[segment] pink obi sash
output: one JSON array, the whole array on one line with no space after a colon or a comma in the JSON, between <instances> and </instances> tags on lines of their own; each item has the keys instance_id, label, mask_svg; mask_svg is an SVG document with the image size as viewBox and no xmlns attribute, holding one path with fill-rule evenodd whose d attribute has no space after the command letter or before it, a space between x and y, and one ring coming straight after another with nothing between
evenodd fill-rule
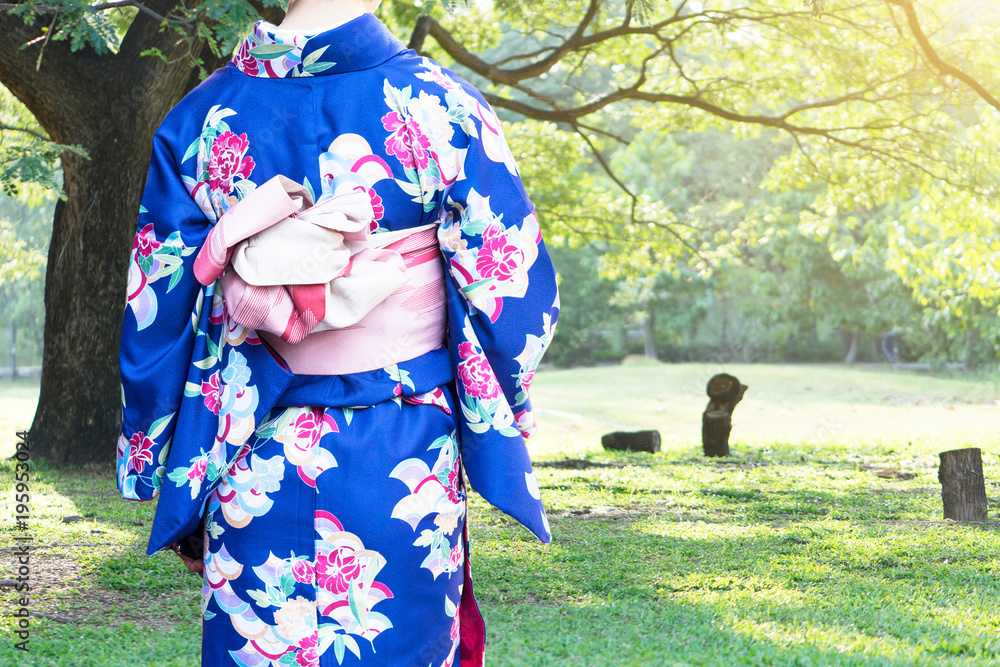
<instances>
[{"instance_id":1,"label":"pink obi sash","mask_svg":"<svg viewBox=\"0 0 1000 667\"><path fill-rule=\"evenodd\" d=\"M373 213L369 194L362 190L343 193L313 205L308 190L280 174L251 191L218 220L195 259L194 274L206 286L219 277L226 305L232 319L254 330L283 361L288 370L297 374L339 375L377 369L414 358L443 345L447 321L443 268L434 224L392 232L369 234Z\"/></svg>"}]
</instances>

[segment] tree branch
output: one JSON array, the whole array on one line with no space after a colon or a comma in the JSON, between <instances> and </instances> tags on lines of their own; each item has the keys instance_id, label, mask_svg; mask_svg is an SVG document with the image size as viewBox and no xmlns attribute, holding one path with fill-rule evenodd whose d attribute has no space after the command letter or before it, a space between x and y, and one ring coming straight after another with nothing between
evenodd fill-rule
<instances>
[{"instance_id":1,"label":"tree branch","mask_svg":"<svg viewBox=\"0 0 1000 667\"><path fill-rule=\"evenodd\" d=\"M901 8L905 13L910 30L921 50L930 63L941 73L952 77L964 83L992 107L1000 112L1000 100L992 94L978 81L961 70L945 62L938 53L923 30L918 19L912 0L884 0L887 4Z\"/></svg>"},{"instance_id":2,"label":"tree branch","mask_svg":"<svg viewBox=\"0 0 1000 667\"><path fill-rule=\"evenodd\" d=\"M190 32L194 32L194 25L188 21L169 18L156 12L144 4L134 0L119 0L86 6L87 11L96 12L127 7L133 7L155 19L159 22L183 26ZM53 5L34 5L33 8L42 13L65 11L65 7ZM0 3L0 10L9 10L21 6L17 4Z\"/></svg>"},{"instance_id":3,"label":"tree branch","mask_svg":"<svg viewBox=\"0 0 1000 667\"><path fill-rule=\"evenodd\" d=\"M49 141L49 138L45 135L37 131L30 128L8 125L4 123L0 123L0 131L13 131L25 133L45 141Z\"/></svg>"}]
</instances>

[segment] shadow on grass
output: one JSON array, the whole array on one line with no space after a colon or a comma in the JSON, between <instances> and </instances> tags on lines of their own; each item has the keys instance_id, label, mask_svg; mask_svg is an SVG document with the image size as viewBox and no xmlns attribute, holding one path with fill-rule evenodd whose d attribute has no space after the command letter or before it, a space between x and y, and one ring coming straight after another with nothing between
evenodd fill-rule
<instances>
[{"instance_id":1,"label":"shadow on grass","mask_svg":"<svg viewBox=\"0 0 1000 667\"><path fill-rule=\"evenodd\" d=\"M604 664L827 665L993 664L1000 652L994 630L999 614L1000 583L994 575L1000 552L994 533L966 527L914 528L904 535L873 526L845 523L813 527L807 522L776 531L768 526L673 522L663 516L617 516L582 521L568 517L553 518L554 543L544 548L510 525L497 523L481 530L473 546L477 591L489 624L492 665Z\"/></svg>"},{"instance_id":2,"label":"shadow on grass","mask_svg":"<svg viewBox=\"0 0 1000 667\"><path fill-rule=\"evenodd\" d=\"M190 665L198 662L200 652L199 581L188 575L174 554L144 555L155 504L122 501L111 466L58 467L31 461L32 507L29 529L35 548L31 552L31 654L15 651L11 642L0 646L0 665ZM12 462L0 462L0 474L12 474Z\"/></svg>"}]
</instances>

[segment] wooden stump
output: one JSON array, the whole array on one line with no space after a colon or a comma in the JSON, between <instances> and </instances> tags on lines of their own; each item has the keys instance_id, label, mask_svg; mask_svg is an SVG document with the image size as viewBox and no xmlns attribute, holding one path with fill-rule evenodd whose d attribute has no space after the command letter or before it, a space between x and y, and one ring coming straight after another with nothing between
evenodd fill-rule
<instances>
[{"instance_id":1,"label":"wooden stump","mask_svg":"<svg viewBox=\"0 0 1000 667\"><path fill-rule=\"evenodd\" d=\"M628 432L614 432L603 435L601 441L602 447L606 450L631 451L642 451L650 453L655 453L660 451L661 438L659 432L655 430Z\"/></svg>"},{"instance_id":2,"label":"wooden stump","mask_svg":"<svg viewBox=\"0 0 1000 667\"><path fill-rule=\"evenodd\" d=\"M942 485L942 498L945 518L965 522L985 521L987 517L987 502L980 448L968 448L966 449L952 450L940 453L939 480Z\"/></svg>"},{"instance_id":3,"label":"wooden stump","mask_svg":"<svg viewBox=\"0 0 1000 667\"><path fill-rule=\"evenodd\" d=\"M720 410L703 413L702 437L704 454L710 457L728 457L730 453L728 440L731 430L731 415L727 412Z\"/></svg>"},{"instance_id":4,"label":"wooden stump","mask_svg":"<svg viewBox=\"0 0 1000 667\"><path fill-rule=\"evenodd\" d=\"M729 443L732 421L732 414L736 406L742 399L748 387L740 382L737 377L723 373L714 376L709 380L706 390L710 400L703 414L702 438L704 454L710 457L726 457L730 455Z\"/></svg>"}]
</instances>

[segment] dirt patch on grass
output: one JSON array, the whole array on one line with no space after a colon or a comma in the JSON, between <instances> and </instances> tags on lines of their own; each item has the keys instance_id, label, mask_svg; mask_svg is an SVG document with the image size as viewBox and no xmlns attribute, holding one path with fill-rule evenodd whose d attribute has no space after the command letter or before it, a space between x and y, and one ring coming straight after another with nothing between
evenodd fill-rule
<instances>
[{"instance_id":1,"label":"dirt patch on grass","mask_svg":"<svg viewBox=\"0 0 1000 667\"><path fill-rule=\"evenodd\" d=\"M32 616L56 623L113 627L129 622L137 627L158 630L168 630L174 627L191 623L191 618L178 618L170 609L196 608L198 593L193 591L181 591L158 595L110 590L96 585L93 579L71 555L51 551L67 547L52 545L38 545L30 551L30 594ZM12 589L13 579L4 578L1 582L7 592L4 597L9 600L23 594Z\"/></svg>"}]
</instances>

